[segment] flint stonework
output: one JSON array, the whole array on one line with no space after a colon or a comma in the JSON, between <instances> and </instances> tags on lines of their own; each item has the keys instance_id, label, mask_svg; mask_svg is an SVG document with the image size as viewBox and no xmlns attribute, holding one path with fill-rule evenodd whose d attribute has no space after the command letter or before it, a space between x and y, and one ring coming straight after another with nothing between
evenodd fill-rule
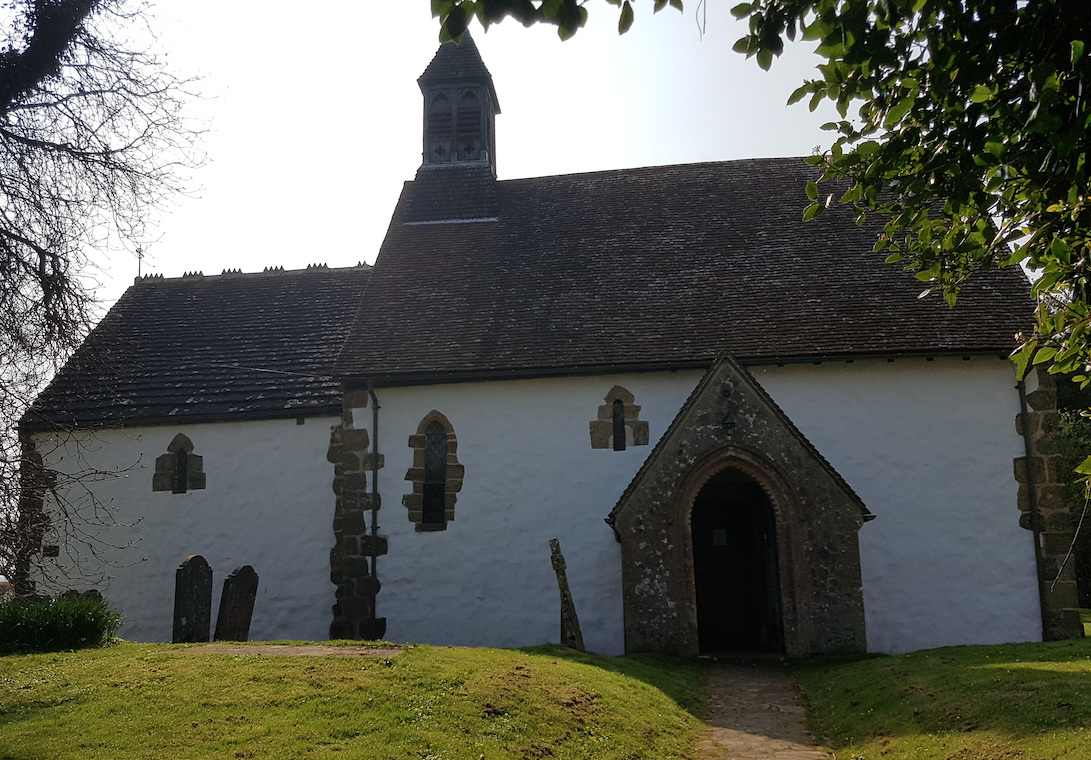
<instances>
[{"instance_id":1,"label":"flint stonework","mask_svg":"<svg viewBox=\"0 0 1091 760\"><path fill-rule=\"evenodd\" d=\"M727 358L718 362L702 380L607 518L621 544L626 652L655 651L693 657L699 650L690 514L700 489L713 475L732 467L757 482L769 497L774 513L785 655L794 656L866 650L862 589L857 531L872 516L854 492L832 468L742 366Z\"/></svg>"},{"instance_id":2,"label":"flint stonework","mask_svg":"<svg viewBox=\"0 0 1091 760\"><path fill-rule=\"evenodd\" d=\"M235 568L225 580L217 620L214 640L219 641L247 641L255 602L259 577L249 564Z\"/></svg>"},{"instance_id":3,"label":"flint stonework","mask_svg":"<svg viewBox=\"0 0 1091 760\"><path fill-rule=\"evenodd\" d=\"M208 642L210 630L212 587L212 571L206 560L201 555L191 555L177 568L172 643Z\"/></svg>"}]
</instances>

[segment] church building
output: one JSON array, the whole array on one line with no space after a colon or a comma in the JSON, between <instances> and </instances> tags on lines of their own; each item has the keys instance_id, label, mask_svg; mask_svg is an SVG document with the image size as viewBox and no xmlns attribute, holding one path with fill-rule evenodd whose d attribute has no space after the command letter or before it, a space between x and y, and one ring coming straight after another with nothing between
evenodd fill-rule
<instances>
[{"instance_id":1,"label":"church building","mask_svg":"<svg viewBox=\"0 0 1091 760\"><path fill-rule=\"evenodd\" d=\"M939 646L1081 636L1072 573L1050 587L1069 540L1056 491L1064 477L1050 453L1055 394L1048 376L1018 384L1008 355L1033 318L1029 283L1017 267L972 279L953 309L872 248L882 226L836 206L810 223L801 220L814 170L798 158L759 159L497 180L497 92L472 38L458 44L443 44L418 81L423 95L423 161L405 185L374 266L141 278L128 290L26 415L22 429L43 471L27 489L26 507L55 515L36 556L42 576L59 572L98 588L125 616L122 638L170 640L176 567L191 554L207 558L217 587L234 567L249 563L261 577L250 635L256 639L357 638L475 646L524 646L559 640L559 597L548 541L559 539L585 644L599 653L773 651L793 656L838 652L901 652ZM61 509L83 526L73 536Z\"/></svg>"}]
</instances>

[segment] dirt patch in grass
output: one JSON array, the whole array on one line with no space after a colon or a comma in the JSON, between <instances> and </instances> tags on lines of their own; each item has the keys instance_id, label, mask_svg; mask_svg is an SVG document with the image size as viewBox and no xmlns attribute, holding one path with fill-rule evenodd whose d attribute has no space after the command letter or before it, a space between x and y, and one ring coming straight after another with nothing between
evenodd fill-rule
<instances>
[{"instance_id":1,"label":"dirt patch in grass","mask_svg":"<svg viewBox=\"0 0 1091 760\"><path fill-rule=\"evenodd\" d=\"M391 657L404 651L406 647L386 646L374 646L286 645L244 644L211 643L173 650L178 653L222 654L260 656L326 656L349 657Z\"/></svg>"}]
</instances>

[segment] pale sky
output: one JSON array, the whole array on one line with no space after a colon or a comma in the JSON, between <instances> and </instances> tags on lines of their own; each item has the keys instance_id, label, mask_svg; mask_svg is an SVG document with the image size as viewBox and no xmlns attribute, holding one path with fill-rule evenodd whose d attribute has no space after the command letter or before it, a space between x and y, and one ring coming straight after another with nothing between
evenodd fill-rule
<instances>
[{"instance_id":1,"label":"pale sky","mask_svg":"<svg viewBox=\"0 0 1091 760\"><path fill-rule=\"evenodd\" d=\"M412 179L421 159L422 98L416 82L438 47L438 24L430 15L428 0L319 0L302 6L297 2L225 2L221 0L158 0L153 28L177 75L201 75L204 100L193 104L192 115L210 123L203 146L209 162L193 174L193 197L181 198L160 219L142 271L175 278L192 269L218 275L225 268L259 271L270 265L293 269L320 262L334 267L374 261L403 182ZM684 14L669 8L652 16L650 0L636 1L636 23L627 35L617 36L617 9L600 0L589 0L590 23L571 40L561 43L552 27L525 28L510 19L484 33L475 23L471 32L494 81L502 112L497 118L497 158L499 179L752 157L807 155L833 139L818 126L837 117L828 105L812 115L804 104L786 107L787 96L813 72L812 42L790 47L768 73L730 48L745 30L727 12L736 1L708 0L703 39L696 22L697 0L687 0ZM108 306L137 275L137 259L124 251L94 258L101 264L99 296Z\"/></svg>"}]
</instances>

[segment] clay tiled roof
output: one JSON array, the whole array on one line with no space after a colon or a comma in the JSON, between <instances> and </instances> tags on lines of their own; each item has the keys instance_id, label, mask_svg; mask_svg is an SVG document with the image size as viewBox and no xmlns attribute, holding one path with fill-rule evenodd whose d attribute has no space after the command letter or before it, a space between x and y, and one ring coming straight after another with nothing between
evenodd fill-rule
<instances>
[{"instance_id":1,"label":"clay tiled roof","mask_svg":"<svg viewBox=\"0 0 1091 760\"><path fill-rule=\"evenodd\" d=\"M496 195L496 182L488 163L450 163L426 165L419 168L413 183L414 191L408 199L401 218L403 222L416 223L438 221L495 219L499 212Z\"/></svg>"},{"instance_id":2,"label":"clay tiled roof","mask_svg":"<svg viewBox=\"0 0 1091 760\"><path fill-rule=\"evenodd\" d=\"M503 181L496 183L498 221L444 224L402 224L415 186L407 182L354 325L337 361L336 374L388 383L644 368L709 365L723 351L747 364L843 357L1008 353L1015 331L1029 328L1032 306L1027 279L1016 267L976 278L952 310L937 296L919 299L922 283L872 251L878 223L857 227L850 211L837 206L812 222L802 223L806 182L815 173L799 159L754 159Z\"/></svg>"},{"instance_id":3,"label":"clay tiled roof","mask_svg":"<svg viewBox=\"0 0 1091 760\"><path fill-rule=\"evenodd\" d=\"M298 416L340 412L340 384L330 377L331 366L349 327L349 318L367 282L371 267L334 269L318 266L304 270L212 276L189 276L176 279L144 278L128 289L24 417L24 424L32 430L53 422L65 425L142 424L167 421L194 422L229 415L237 418Z\"/></svg>"},{"instance_id":4,"label":"clay tiled roof","mask_svg":"<svg viewBox=\"0 0 1091 760\"><path fill-rule=\"evenodd\" d=\"M432 84L476 81L485 83L496 106L496 113L500 112L499 103L495 91L491 75L484 63L472 38L468 31L463 33L460 43L449 42L441 44L432 60L418 79L418 83L422 88L426 85Z\"/></svg>"}]
</instances>

